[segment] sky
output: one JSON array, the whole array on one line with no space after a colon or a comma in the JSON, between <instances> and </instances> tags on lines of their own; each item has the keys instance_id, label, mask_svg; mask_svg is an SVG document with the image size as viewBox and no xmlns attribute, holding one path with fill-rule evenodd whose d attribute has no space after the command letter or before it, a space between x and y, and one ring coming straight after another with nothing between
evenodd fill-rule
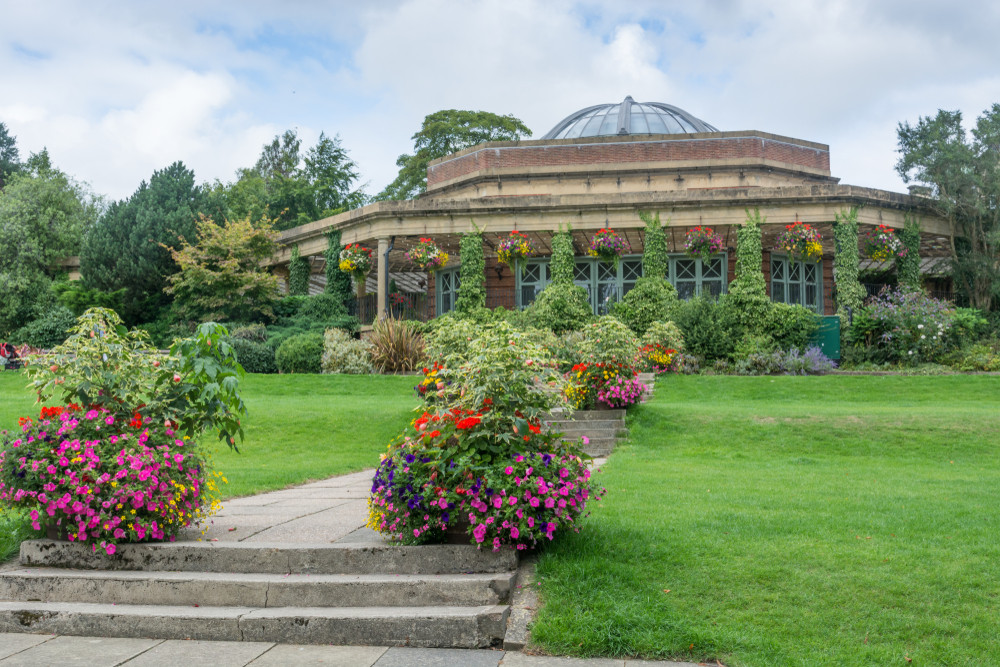
<instances>
[{"instance_id":1,"label":"sky","mask_svg":"<svg viewBox=\"0 0 1000 667\"><path fill-rule=\"evenodd\" d=\"M395 158L412 150L412 138L426 115L442 109L480 110L517 116L539 137L575 109L632 98L676 105L722 130L759 130L830 145L832 173L844 183L904 192L905 184L894 171L897 123L935 114L938 109L962 110L967 126L1000 98L1000 3L911 0L686 0L599 0L580 2L557 0L173 1L118 1L0 0L0 119L17 138L22 157L47 147L54 165L112 199L127 197L155 171L179 160L194 170L198 181L234 181L236 169L253 166L265 142L293 127L308 147L323 133L339 135L372 195L396 177Z\"/></svg>"}]
</instances>

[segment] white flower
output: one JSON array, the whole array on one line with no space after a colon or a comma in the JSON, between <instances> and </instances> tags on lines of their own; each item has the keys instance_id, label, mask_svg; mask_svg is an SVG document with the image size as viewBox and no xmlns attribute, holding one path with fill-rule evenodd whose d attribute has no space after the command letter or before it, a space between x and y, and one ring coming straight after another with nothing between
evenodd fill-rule
<instances>
[{"instance_id":1,"label":"white flower","mask_svg":"<svg viewBox=\"0 0 1000 667\"><path fill-rule=\"evenodd\" d=\"M910 355L914 354L913 353L913 350L911 350L907 353Z\"/></svg>"},{"instance_id":2,"label":"white flower","mask_svg":"<svg viewBox=\"0 0 1000 667\"><path fill-rule=\"evenodd\" d=\"M922 324L918 324L917 328L919 329L923 329L924 327L924 325Z\"/></svg>"},{"instance_id":3,"label":"white flower","mask_svg":"<svg viewBox=\"0 0 1000 667\"><path fill-rule=\"evenodd\" d=\"M920 337L921 339L925 339L926 337L925 335L921 335Z\"/></svg>"}]
</instances>

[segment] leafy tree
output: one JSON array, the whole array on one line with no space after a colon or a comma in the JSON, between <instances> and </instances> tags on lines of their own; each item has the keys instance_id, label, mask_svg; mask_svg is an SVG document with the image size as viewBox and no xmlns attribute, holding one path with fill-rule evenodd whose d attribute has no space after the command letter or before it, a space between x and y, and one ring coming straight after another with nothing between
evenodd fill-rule
<instances>
[{"instance_id":1,"label":"leafy tree","mask_svg":"<svg viewBox=\"0 0 1000 667\"><path fill-rule=\"evenodd\" d=\"M207 208L207 196L203 188L196 186L194 173L179 161L166 168L155 172L147 185L144 181L129 199L113 203L102 217L86 234L81 253L81 273L88 288L111 292L125 288L121 316L130 325L155 320L161 309L170 303L164 292L168 277L177 271L177 266L168 249L196 237L198 215Z\"/></svg>"},{"instance_id":2,"label":"leafy tree","mask_svg":"<svg viewBox=\"0 0 1000 667\"><path fill-rule=\"evenodd\" d=\"M342 146L339 136L331 138L322 132L316 145L302 154L301 141L294 130L287 130L264 146L261 156L252 168L238 170L238 181L227 185L216 182L212 190L220 202L219 208L223 217L249 217L254 220L266 214L275 220L275 228L281 230L303 224L361 206L368 201L363 189L354 187L359 177L357 166Z\"/></svg>"},{"instance_id":3,"label":"leafy tree","mask_svg":"<svg viewBox=\"0 0 1000 667\"><path fill-rule=\"evenodd\" d=\"M19 160L19 151L16 145L16 138L9 133L8 129L4 123L0 121L0 189L2 189L11 176L21 170L21 164Z\"/></svg>"},{"instance_id":4,"label":"leafy tree","mask_svg":"<svg viewBox=\"0 0 1000 667\"><path fill-rule=\"evenodd\" d=\"M180 249L168 249L180 271L170 276L166 291L175 296L175 309L179 315L191 320L210 321L259 321L262 316L269 318L273 316L272 306L277 299L277 278L262 267L261 263L272 255L276 248L277 234L271 221L266 219L253 224L248 218L219 225L203 216L197 223L197 241L193 244L185 242Z\"/></svg>"},{"instance_id":5,"label":"leafy tree","mask_svg":"<svg viewBox=\"0 0 1000 667\"><path fill-rule=\"evenodd\" d=\"M0 336L39 316L52 299L50 285L58 270L58 261L79 251L81 235L97 217L100 201L62 172L52 167L47 152L31 155L24 170L12 176L0 194L0 311Z\"/></svg>"},{"instance_id":6,"label":"leafy tree","mask_svg":"<svg viewBox=\"0 0 1000 667\"><path fill-rule=\"evenodd\" d=\"M413 135L414 151L413 155L403 154L395 161L400 170L395 180L375 198L379 200L400 199L412 199L426 191L426 170L429 162L477 144L490 141L518 140L532 135L531 130L520 120L512 115L498 115L484 111L442 110L426 116L420 130Z\"/></svg>"},{"instance_id":7,"label":"leafy tree","mask_svg":"<svg viewBox=\"0 0 1000 667\"><path fill-rule=\"evenodd\" d=\"M989 311L1000 306L1000 104L995 104L979 117L969 137L962 125L962 112L939 110L935 117L921 117L916 125L900 123L897 130L899 159L895 168L905 182L921 183L931 188L933 205L937 213L947 220L950 226L952 267L956 285L974 307Z\"/></svg>"}]
</instances>

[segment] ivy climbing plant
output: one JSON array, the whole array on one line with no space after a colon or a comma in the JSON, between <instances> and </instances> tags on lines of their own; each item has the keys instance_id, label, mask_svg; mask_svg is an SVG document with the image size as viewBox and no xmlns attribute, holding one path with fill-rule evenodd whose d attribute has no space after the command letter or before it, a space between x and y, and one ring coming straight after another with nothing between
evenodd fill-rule
<instances>
[{"instance_id":1,"label":"ivy climbing plant","mask_svg":"<svg viewBox=\"0 0 1000 667\"><path fill-rule=\"evenodd\" d=\"M462 236L460 243L460 279L455 306L455 312L468 314L480 308L485 308L486 303L485 274L485 255L484 257L482 231L473 223L474 230Z\"/></svg>"},{"instance_id":2,"label":"ivy climbing plant","mask_svg":"<svg viewBox=\"0 0 1000 667\"><path fill-rule=\"evenodd\" d=\"M567 227L565 231L560 231L553 235L551 243L552 249L551 266L552 282L556 284L572 285L574 280L575 259L571 232L571 228Z\"/></svg>"},{"instance_id":3,"label":"ivy climbing plant","mask_svg":"<svg viewBox=\"0 0 1000 667\"><path fill-rule=\"evenodd\" d=\"M908 215L904 219L904 227L900 234L900 238L907 251L905 255L896 259L897 276L899 284L908 286L917 289L921 289L920 264L920 223L914 218Z\"/></svg>"},{"instance_id":4,"label":"ivy climbing plant","mask_svg":"<svg viewBox=\"0 0 1000 667\"><path fill-rule=\"evenodd\" d=\"M297 245L292 250L289 268L288 291L289 295L307 295L311 270L309 260L301 256Z\"/></svg>"},{"instance_id":5,"label":"ivy climbing plant","mask_svg":"<svg viewBox=\"0 0 1000 667\"><path fill-rule=\"evenodd\" d=\"M729 301L745 331L751 334L758 335L766 333L770 317L771 304L766 291L766 283L763 273L763 254L761 226L766 222L766 218L761 215L758 208L753 211L746 210L747 220L737 231L737 239L735 277L729 288Z\"/></svg>"},{"instance_id":6,"label":"ivy climbing plant","mask_svg":"<svg viewBox=\"0 0 1000 667\"><path fill-rule=\"evenodd\" d=\"M339 257L343 248L341 244L342 235L340 230L334 230L327 233L328 247L324 254L326 262L325 272L326 276L325 293L334 295L345 307L349 305L350 300L354 298L353 295L350 276L339 269Z\"/></svg>"},{"instance_id":7,"label":"ivy climbing plant","mask_svg":"<svg viewBox=\"0 0 1000 667\"><path fill-rule=\"evenodd\" d=\"M866 292L859 280L858 209L854 207L848 211L835 213L834 235L836 247L834 261L834 278L837 291L837 313L841 318L842 330L846 330L850 312L859 310L863 305Z\"/></svg>"},{"instance_id":8,"label":"ivy climbing plant","mask_svg":"<svg viewBox=\"0 0 1000 667\"><path fill-rule=\"evenodd\" d=\"M655 276L665 278L668 272L668 259L666 235L658 212L654 214L647 212L639 211L639 217L646 224L642 263L644 276L649 277Z\"/></svg>"}]
</instances>

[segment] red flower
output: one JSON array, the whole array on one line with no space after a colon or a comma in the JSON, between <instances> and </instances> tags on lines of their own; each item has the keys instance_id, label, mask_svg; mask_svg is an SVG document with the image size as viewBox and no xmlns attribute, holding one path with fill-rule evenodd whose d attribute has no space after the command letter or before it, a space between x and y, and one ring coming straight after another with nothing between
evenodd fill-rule
<instances>
[{"instance_id":1,"label":"red flower","mask_svg":"<svg viewBox=\"0 0 1000 667\"><path fill-rule=\"evenodd\" d=\"M477 425L481 422L481 416L476 415L464 418L456 422L456 428L462 430L471 428Z\"/></svg>"}]
</instances>

